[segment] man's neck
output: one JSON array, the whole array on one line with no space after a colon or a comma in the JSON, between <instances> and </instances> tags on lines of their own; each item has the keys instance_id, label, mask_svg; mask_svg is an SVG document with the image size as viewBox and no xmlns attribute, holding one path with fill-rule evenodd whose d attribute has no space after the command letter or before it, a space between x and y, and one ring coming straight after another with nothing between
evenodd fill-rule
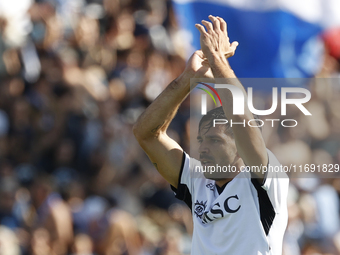
<instances>
[{"instance_id":1,"label":"man's neck","mask_svg":"<svg viewBox=\"0 0 340 255\"><path fill-rule=\"evenodd\" d=\"M223 179L216 180L215 183L217 186L221 188L222 186L229 182L233 179L234 179L234 177L239 173L235 173L235 176L231 178Z\"/></svg>"},{"instance_id":2,"label":"man's neck","mask_svg":"<svg viewBox=\"0 0 340 255\"><path fill-rule=\"evenodd\" d=\"M230 178L222 179L215 180L215 184L219 187L221 188L224 185L234 179L234 177L238 175L240 170L242 166L244 166L243 160L241 158L237 158L239 159L232 165L236 166L237 171L234 173L232 173L232 176Z\"/></svg>"},{"instance_id":3,"label":"man's neck","mask_svg":"<svg viewBox=\"0 0 340 255\"><path fill-rule=\"evenodd\" d=\"M222 185L224 185L232 180L234 177L233 178L221 179L215 181L216 186L220 187L220 188L224 186Z\"/></svg>"}]
</instances>

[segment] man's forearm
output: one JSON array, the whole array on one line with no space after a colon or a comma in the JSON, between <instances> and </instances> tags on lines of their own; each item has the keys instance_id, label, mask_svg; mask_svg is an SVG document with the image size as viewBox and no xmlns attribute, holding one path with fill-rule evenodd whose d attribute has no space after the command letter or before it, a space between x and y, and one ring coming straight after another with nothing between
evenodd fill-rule
<instances>
[{"instance_id":1,"label":"man's forearm","mask_svg":"<svg viewBox=\"0 0 340 255\"><path fill-rule=\"evenodd\" d=\"M246 99L246 92L243 86L237 78L234 72L230 66L228 60L223 56L218 56L216 55L209 58L209 63L215 78L223 78L225 83L233 85L241 89L244 94ZM218 89L218 92L221 97L223 108L227 118L230 119L236 120L239 118L243 119L248 117L252 119L252 115L249 110L245 99L245 116L235 115L234 116L232 112L233 108L233 99L231 91L227 89Z\"/></svg>"},{"instance_id":2,"label":"man's forearm","mask_svg":"<svg viewBox=\"0 0 340 255\"><path fill-rule=\"evenodd\" d=\"M154 137L158 137L161 132L165 132L175 115L179 107L182 102L190 92L190 75L184 73L169 84L165 90L158 96L139 118L135 125L133 130L135 135L138 140L142 140Z\"/></svg>"},{"instance_id":3,"label":"man's forearm","mask_svg":"<svg viewBox=\"0 0 340 255\"><path fill-rule=\"evenodd\" d=\"M234 72L230 66L228 59L223 55L216 54L211 56L210 56L208 60L209 64L210 65L215 78L221 78L230 79L232 80L237 78Z\"/></svg>"},{"instance_id":4,"label":"man's forearm","mask_svg":"<svg viewBox=\"0 0 340 255\"><path fill-rule=\"evenodd\" d=\"M235 53L238 42L234 42L230 44L228 34L226 29L228 24L221 18L210 15L209 18L212 23L203 20L202 23L205 27L199 24L196 24L196 28L200 31L200 41L202 50L208 61L213 74L215 78L224 78L223 83L227 83L233 85L238 88L243 92L245 98L247 98L247 94L242 84L238 81L227 60L228 57L232 57ZM246 165L253 166L262 166L267 164L268 162L267 152L260 130L244 124L243 126L239 125L235 126L230 124L232 128L234 136L238 154ZM253 116L248 107L247 100L244 100L244 115L233 115L233 97L232 92L228 89L218 89L218 93L221 98L224 113L231 123L231 121L241 123L249 122L247 120L253 119ZM264 179L264 175L262 174L257 174L260 179Z\"/></svg>"}]
</instances>

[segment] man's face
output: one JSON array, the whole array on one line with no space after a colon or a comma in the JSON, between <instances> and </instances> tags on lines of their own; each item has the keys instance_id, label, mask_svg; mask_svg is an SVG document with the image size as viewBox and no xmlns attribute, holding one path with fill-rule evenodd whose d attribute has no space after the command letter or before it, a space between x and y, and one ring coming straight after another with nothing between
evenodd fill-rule
<instances>
[{"instance_id":1,"label":"man's face","mask_svg":"<svg viewBox=\"0 0 340 255\"><path fill-rule=\"evenodd\" d=\"M234 139L227 133L224 125L218 125L215 127L211 127L207 132L207 129L202 128L199 133L197 139L200 145L199 147L200 159L203 168L207 169L213 165L217 170L217 165L225 169L230 168L239 158L237 152L236 145ZM224 179L232 177L229 171L224 172L222 171L218 172L216 171L212 173L207 171L203 174L206 178L215 180ZM202 127L204 127L209 123L205 122L206 123L202 123Z\"/></svg>"}]
</instances>

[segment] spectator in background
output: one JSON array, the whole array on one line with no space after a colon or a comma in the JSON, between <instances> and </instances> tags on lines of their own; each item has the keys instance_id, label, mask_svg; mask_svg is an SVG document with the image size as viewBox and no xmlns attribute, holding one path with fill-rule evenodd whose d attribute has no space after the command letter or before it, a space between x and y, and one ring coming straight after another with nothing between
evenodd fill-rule
<instances>
[{"instance_id":1,"label":"spectator in background","mask_svg":"<svg viewBox=\"0 0 340 255\"><path fill-rule=\"evenodd\" d=\"M33 231L32 248L38 255L39 245L42 243L38 240L44 240L50 247L49 253L62 254L66 253L73 240L72 222L71 213L67 205L57 193L53 192L53 183L49 177L40 176L35 179L30 190L33 213L27 223Z\"/></svg>"}]
</instances>

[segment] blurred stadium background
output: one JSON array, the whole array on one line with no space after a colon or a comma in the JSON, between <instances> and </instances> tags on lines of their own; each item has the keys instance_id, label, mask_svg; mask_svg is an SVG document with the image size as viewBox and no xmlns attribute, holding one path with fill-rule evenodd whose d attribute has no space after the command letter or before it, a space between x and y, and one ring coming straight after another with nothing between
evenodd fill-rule
<instances>
[{"instance_id":1,"label":"blurred stadium background","mask_svg":"<svg viewBox=\"0 0 340 255\"><path fill-rule=\"evenodd\" d=\"M92 254L119 255L173 255L190 254L192 223L190 210L174 197L168 185L156 171L133 137L132 126L138 116L166 86L183 70L187 56L192 52L198 39L183 22L183 5L188 1L140 0L0 0L0 255L32 254L37 255ZM301 77L320 77L309 87L313 96L307 107L319 121L309 122L293 110L290 117L302 120L299 128L287 130L278 128L265 133L266 142L283 164L326 163L340 164L340 72L340 31L330 20L325 26L319 26L303 38L303 42L318 37L318 47L309 47L308 54L317 64ZM284 255L340 254L340 231L339 216L340 180L338 175L292 179L289 198L289 223L284 241ZM185 150L189 150L189 101L185 100L170 128L169 135L179 142ZM253 52L241 44L252 42L243 37L238 53L250 66L269 68L259 59L251 58ZM272 34L261 33L262 41L272 41ZM279 72L271 72L272 77L287 77L287 72ZM239 40L230 24L232 40ZM323 15L329 17L328 12L337 8L327 8ZM254 22L254 27L261 31L261 23ZM263 56L274 54L264 49ZM244 73L242 77L253 77L251 73ZM302 29L294 34L306 35ZM320 1L307 2L309 7ZM194 17L195 9L187 17ZM283 47L290 43L283 41Z\"/></svg>"}]
</instances>

